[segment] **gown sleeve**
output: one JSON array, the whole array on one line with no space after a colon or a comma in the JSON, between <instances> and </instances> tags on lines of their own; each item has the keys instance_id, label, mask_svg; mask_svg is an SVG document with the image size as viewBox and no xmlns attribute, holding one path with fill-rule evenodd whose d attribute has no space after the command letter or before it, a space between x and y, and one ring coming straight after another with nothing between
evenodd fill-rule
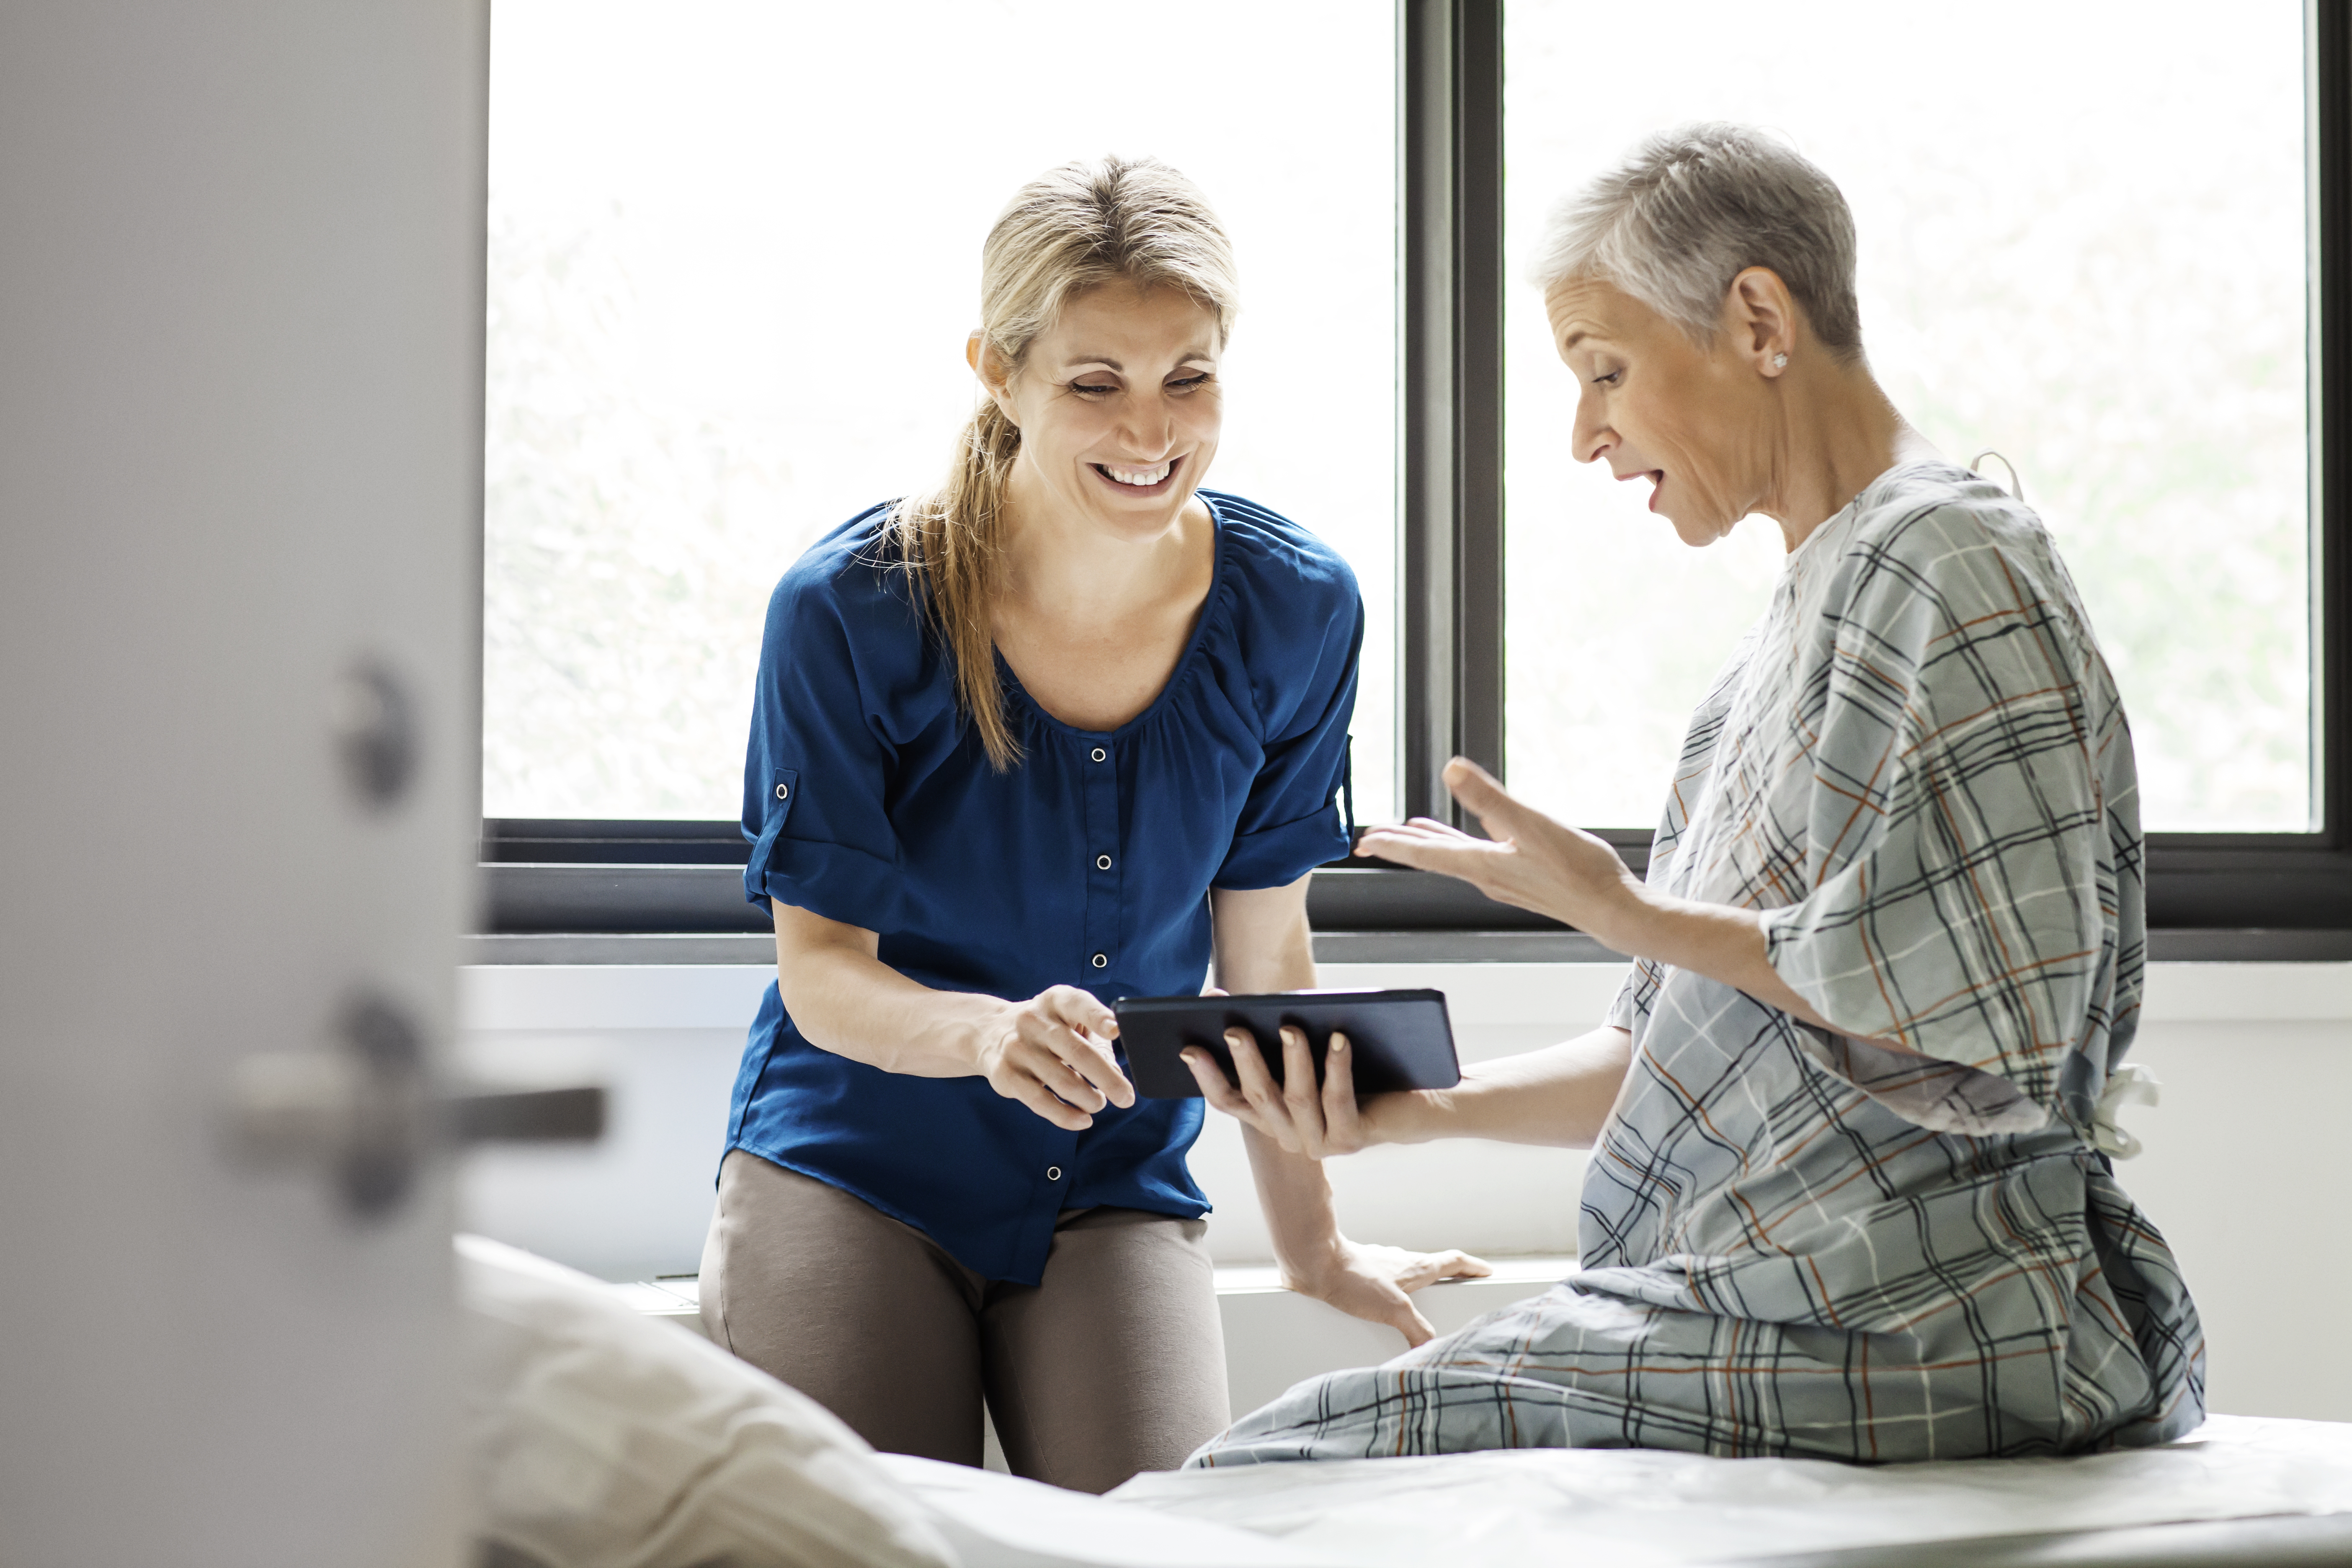
<instances>
[{"instance_id":1,"label":"gown sleeve","mask_svg":"<svg viewBox=\"0 0 2352 1568\"><path fill-rule=\"evenodd\" d=\"M1643 1019L1654 1010L1664 974L1664 967L1652 960L1633 959L1618 991L1601 1019L1601 1026L1637 1032Z\"/></svg>"},{"instance_id":2,"label":"gown sleeve","mask_svg":"<svg viewBox=\"0 0 2352 1568\"><path fill-rule=\"evenodd\" d=\"M2102 666L2055 557L2023 549L1963 507L1947 506L1907 520L1900 530L1858 539L1827 599L1827 652L1800 698L1800 784L1780 798L1802 803L1801 822L1805 897L1763 914L1769 962L1780 976L1848 1039L1830 1042L1841 1058L1860 1054L1881 1077L1909 1058L1858 1044L1877 1038L2002 1081L1981 1087L1949 1130L2018 1131L2056 1111L2064 1056L2089 1034L2110 965L2116 884L2103 749L2130 743Z\"/></svg>"},{"instance_id":3,"label":"gown sleeve","mask_svg":"<svg viewBox=\"0 0 2352 1568\"><path fill-rule=\"evenodd\" d=\"M765 626L745 768L741 830L753 846L742 878L747 901L763 905L776 900L851 925L884 933L902 927L905 884L898 837L885 808L897 752L887 731L887 683L860 658L860 646L900 628L866 623L905 619L915 613L903 600L871 585L861 600L847 584L803 564L785 576L772 599Z\"/></svg>"}]
</instances>

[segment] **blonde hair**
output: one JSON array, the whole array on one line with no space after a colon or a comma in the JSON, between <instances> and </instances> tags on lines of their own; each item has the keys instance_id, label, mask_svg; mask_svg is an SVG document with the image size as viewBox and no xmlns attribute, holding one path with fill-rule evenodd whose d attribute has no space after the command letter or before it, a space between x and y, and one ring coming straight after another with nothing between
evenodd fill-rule
<instances>
[{"instance_id":1,"label":"blonde hair","mask_svg":"<svg viewBox=\"0 0 2352 1568\"><path fill-rule=\"evenodd\" d=\"M1228 240L1200 191L1177 171L1154 160L1108 157L1055 167L1019 190L992 226L982 248L981 341L984 357L1008 380L1022 369L1030 347L1074 295L1113 282L1181 289L1215 315L1222 343L1238 310L1237 278ZM954 666L958 698L998 772L1013 767L1023 754L1009 725L996 666L991 612L1001 556L1006 489L1020 445L1020 430L985 395L961 433L945 482L934 492L898 502L887 523L888 535Z\"/></svg>"}]
</instances>

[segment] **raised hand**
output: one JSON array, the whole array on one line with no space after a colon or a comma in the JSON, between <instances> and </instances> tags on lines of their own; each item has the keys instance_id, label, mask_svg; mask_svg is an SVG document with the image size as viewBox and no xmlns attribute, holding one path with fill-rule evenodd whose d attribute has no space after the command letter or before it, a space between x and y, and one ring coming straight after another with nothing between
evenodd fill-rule
<instances>
[{"instance_id":1,"label":"raised hand","mask_svg":"<svg viewBox=\"0 0 2352 1568\"><path fill-rule=\"evenodd\" d=\"M1607 842L1516 800L1482 767L1458 756L1448 764L1444 776L1450 790L1493 837L1484 840L1427 817L1366 831L1356 853L1463 879L1492 899L1559 919L1621 952L1632 952L1633 929L1644 912L1643 887Z\"/></svg>"}]
</instances>

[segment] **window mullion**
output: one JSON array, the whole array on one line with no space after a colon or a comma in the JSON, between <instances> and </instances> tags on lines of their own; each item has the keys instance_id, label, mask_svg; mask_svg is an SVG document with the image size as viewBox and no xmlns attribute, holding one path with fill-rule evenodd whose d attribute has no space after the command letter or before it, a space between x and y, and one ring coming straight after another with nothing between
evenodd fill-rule
<instances>
[{"instance_id":1,"label":"window mullion","mask_svg":"<svg viewBox=\"0 0 2352 1568\"><path fill-rule=\"evenodd\" d=\"M1407 813L1456 819L1440 776L1446 760L1458 752L1500 773L1503 762L1502 470L1502 16L1498 0L1404 0L1400 10L1402 417L1400 553L1402 612L1402 801Z\"/></svg>"},{"instance_id":2,"label":"window mullion","mask_svg":"<svg viewBox=\"0 0 2352 1568\"><path fill-rule=\"evenodd\" d=\"M2320 0L2311 15L2315 209L2313 321L2308 342L2317 362L2314 385L2312 578L2317 625L2314 628L2314 813L2325 845L2338 852L2352 847L2352 770L2343 765L2352 739L2352 705L2347 705L2346 616L2352 612L2352 518L2339 477L2352 468L2352 9L2337 0Z\"/></svg>"}]
</instances>

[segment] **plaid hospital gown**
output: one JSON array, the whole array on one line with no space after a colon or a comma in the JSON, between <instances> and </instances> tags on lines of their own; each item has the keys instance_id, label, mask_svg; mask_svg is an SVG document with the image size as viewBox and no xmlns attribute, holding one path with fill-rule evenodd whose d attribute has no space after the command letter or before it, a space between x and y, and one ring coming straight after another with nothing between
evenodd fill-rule
<instances>
[{"instance_id":1,"label":"plaid hospital gown","mask_svg":"<svg viewBox=\"0 0 2352 1568\"><path fill-rule=\"evenodd\" d=\"M2102 1091L2135 1034L2144 955L2142 854L2131 746L2119 700L2050 537L2031 511L1963 469L1929 462L1890 469L1792 553L1770 605L1695 715L1654 849L1648 881L1672 895L1764 909L1774 969L1841 1033L1824 1033L1692 973L1639 963L1611 1016L1637 1045L1629 1080L1584 1183L1579 1271L1548 1291L1385 1363L1305 1382L1202 1447L1195 1466L1540 1446L1629 1447L1884 1461L2064 1452L2168 1441L2202 1419L2203 1348L2195 1310L2164 1240L2117 1184L2092 1137Z\"/></svg>"}]
</instances>

